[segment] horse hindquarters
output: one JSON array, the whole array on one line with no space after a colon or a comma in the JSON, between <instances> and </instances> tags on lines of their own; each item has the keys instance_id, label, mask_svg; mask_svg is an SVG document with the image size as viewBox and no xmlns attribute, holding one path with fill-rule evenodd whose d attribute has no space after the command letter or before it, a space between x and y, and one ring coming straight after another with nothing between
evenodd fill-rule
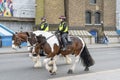
<instances>
[{"instance_id":1,"label":"horse hindquarters","mask_svg":"<svg viewBox=\"0 0 120 80\"><path fill-rule=\"evenodd\" d=\"M90 54L86 45L85 46L80 56L83 64L86 68L85 67L85 71L88 71L90 69L88 67L92 66L93 64L94 66L94 61Z\"/></svg>"}]
</instances>

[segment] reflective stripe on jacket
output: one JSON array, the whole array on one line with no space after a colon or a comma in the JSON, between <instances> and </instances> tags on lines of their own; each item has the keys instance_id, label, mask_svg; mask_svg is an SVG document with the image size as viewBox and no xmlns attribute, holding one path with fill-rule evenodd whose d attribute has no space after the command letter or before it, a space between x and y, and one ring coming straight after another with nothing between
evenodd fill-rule
<instances>
[{"instance_id":1,"label":"reflective stripe on jacket","mask_svg":"<svg viewBox=\"0 0 120 80\"><path fill-rule=\"evenodd\" d=\"M45 22L46 23L42 23L40 27L41 30L45 31L49 31L49 25Z\"/></svg>"}]
</instances>

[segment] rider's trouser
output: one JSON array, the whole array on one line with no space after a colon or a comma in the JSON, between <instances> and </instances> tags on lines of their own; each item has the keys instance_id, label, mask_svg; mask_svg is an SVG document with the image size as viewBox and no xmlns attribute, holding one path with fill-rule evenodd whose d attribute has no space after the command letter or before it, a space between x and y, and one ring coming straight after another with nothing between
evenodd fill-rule
<instances>
[{"instance_id":1,"label":"rider's trouser","mask_svg":"<svg viewBox=\"0 0 120 80\"><path fill-rule=\"evenodd\" d=\"M64 33L60 36L62 37L63 47L66 47L67 43L67 39L68 35L67 33Z\"/></svg>"}]
</instances>

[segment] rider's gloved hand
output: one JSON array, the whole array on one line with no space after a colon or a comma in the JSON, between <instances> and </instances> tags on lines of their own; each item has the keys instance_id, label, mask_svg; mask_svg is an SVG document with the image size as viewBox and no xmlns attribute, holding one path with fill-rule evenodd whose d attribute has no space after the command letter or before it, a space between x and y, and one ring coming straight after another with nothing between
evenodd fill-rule
<instances>
[{"instance_id":1,"label":"rider's gloved hand","mask_svg":"<svg viewBox=\"0 0 120 80\"><path fill-rule=\"evenodd\" d=\"M55 34L58 34L59 33L58 29L56 32L55 30Z\"/></svg>"}]
</instances>

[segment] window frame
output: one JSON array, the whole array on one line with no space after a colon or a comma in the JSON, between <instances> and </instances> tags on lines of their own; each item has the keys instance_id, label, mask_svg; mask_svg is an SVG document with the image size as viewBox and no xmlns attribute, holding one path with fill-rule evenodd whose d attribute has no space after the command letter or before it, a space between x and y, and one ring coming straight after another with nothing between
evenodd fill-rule
<instances>
[{"instance_id":1,"label":"window frame","mask_svg":"<svg viewBox=\"0 0 120 80\"><path fill-rule=\"evenodd\" d=\"M97 12L95 12L94 16L95 20L95 22L94 20L95 25L101 25L101 14L98 10Z\"/></svg>"},{"instance_id":2,"label":"window frame","mask_svg":"<svg viewBox=\"0 0 120 80\"><path fill-rule=\"evenodd\" d=\"M85 24L87 25L91 25L92 23L92 12L90 11L86 11L85 14Z\"/></svg>"},{"instance_id":3,"label":"window frame","mask_svg":"<svg viewBox=\"0 0 120 80\"><path fill-rule=\"evenodd\" d=\"M90 4L91 4L95 5L97 2L97 0L90 0Z\"/></svg>"}]
</instances>

